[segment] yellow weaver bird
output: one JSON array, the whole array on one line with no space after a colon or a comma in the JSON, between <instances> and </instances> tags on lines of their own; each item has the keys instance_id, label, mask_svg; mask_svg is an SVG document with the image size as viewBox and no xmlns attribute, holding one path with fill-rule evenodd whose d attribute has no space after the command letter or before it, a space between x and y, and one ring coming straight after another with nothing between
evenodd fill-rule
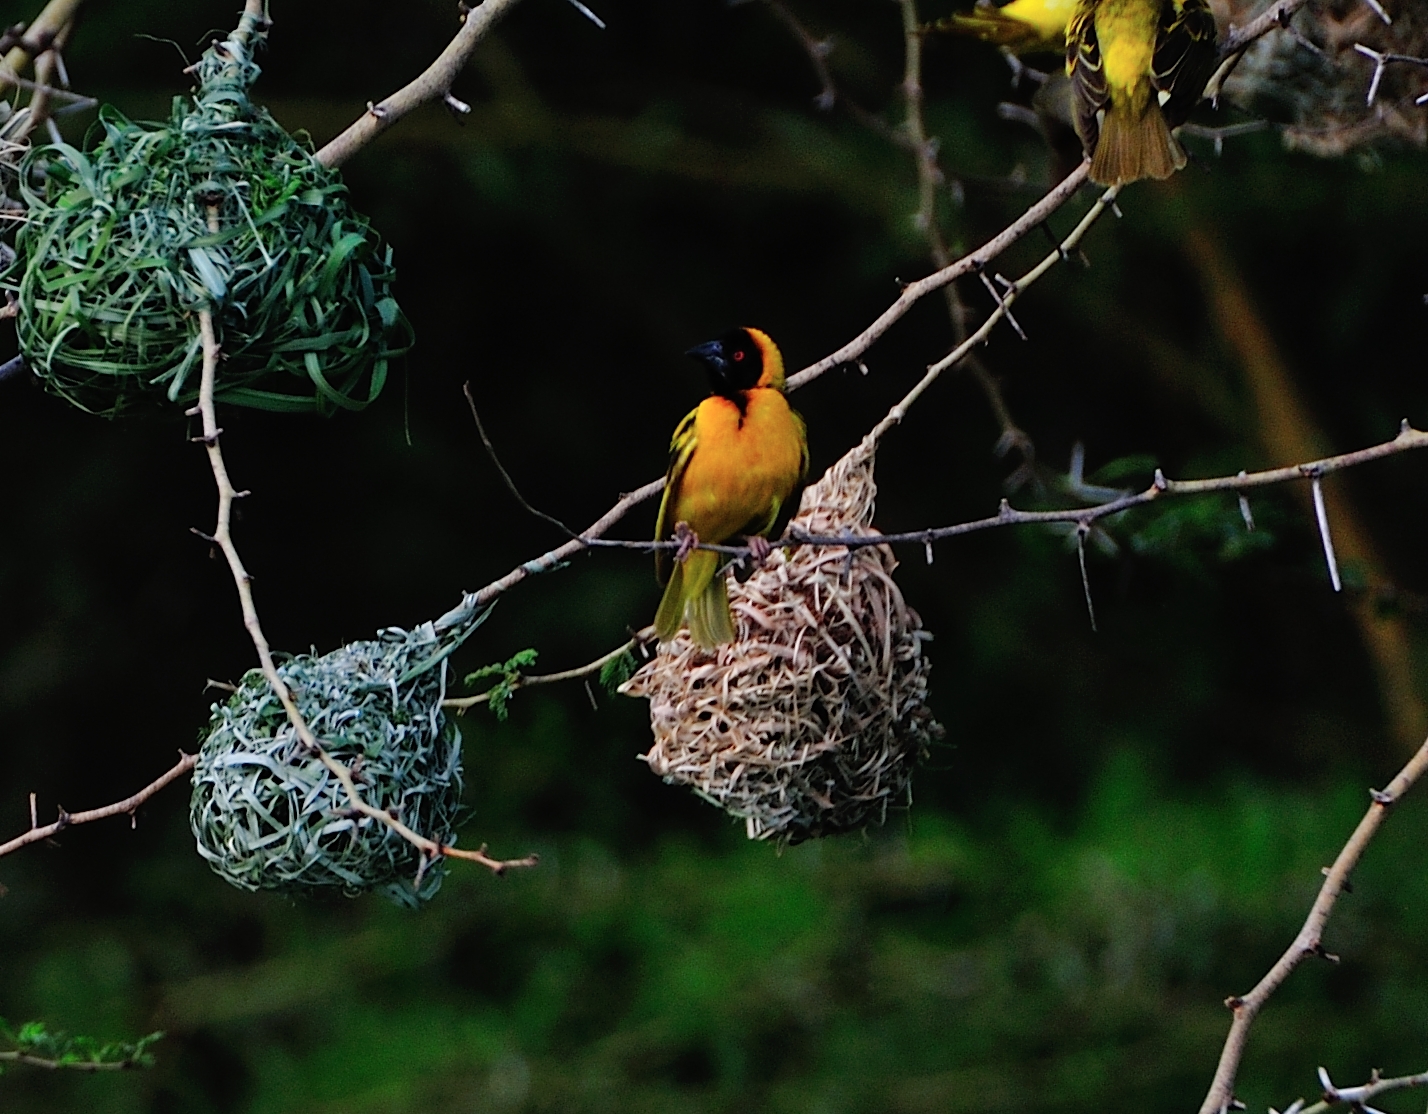
<instances>
[{"instance_id":1,"label":"yellow weaver bird","mask_svg":"<svg viewBox=\"0 0 1428 1114\"><path fill-rule=\"evenodd\" d=\"M926 25L923 32L943 32L970 36L1002 47L1017 54L1045 51L1059 52L1064 49L1066 29L1077 0L1016 0L999 7L988 0L979 0L971 12L958 13Z\"/></svg>"},{"instance_id":2,"label":"yellow weaver bird","mask_svg":"<svg viewBox=\"0 0 1428 1114\"><path fill-rule=\"evenodd\" d=\"M692 548L699 542L718 544L743 534L759 559L770 551L766 537L793 511L808 469L806 430L802 418L791 409L784 395L785 373L782 357L775 343L761 330L741 327L688 352L706 365L713 393L683 419L672 436L668 471L656 529L656 541L679 537L681 549L656 551L656 572L666 588L654 622L660 641L671 639L687 618L694 641L707 649L736 638L720 553Z\"/></svg>"},{"instance_id":3,"label":"yellow weaver bird","mask_svg":"<svg viewBox=\"0 0 1428 1114\"><path fill-rule=\"evenodd\" d=\"M1215 21L1205 0L1078 0L1066 34L1066 69L1073 88L1076 128L1091 159L1090 179L1105 186L1148 178L1164 179L1185 165L1186 155L1169 130L1185 122L1201 95L1217 60Z\"/></svg>"}]
</instances>

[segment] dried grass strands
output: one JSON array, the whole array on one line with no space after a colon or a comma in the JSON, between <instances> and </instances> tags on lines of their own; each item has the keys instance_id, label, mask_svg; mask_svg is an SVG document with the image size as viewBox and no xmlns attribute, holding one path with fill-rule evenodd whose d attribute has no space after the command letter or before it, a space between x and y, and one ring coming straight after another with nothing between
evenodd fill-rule
<instances>
[{"instance_id":1,"label":"dried grass strands","mask_svg":"<svg viewBox=\"0 0 1428 1114\"><path fill-rule=\"evenodd\" d=\"M929 663L922 650L929 636L892 579L897 560L886 546L849 550L838 547L805 547L777 552L745 582L728 586L739 636L735 643L712 650L699 649L684 630L667 644L620 691L650 699L654 744L643 758L664 780L687 785L702 797L744 820L749 838L793 843L883 823L889 808L910 802L912 768L941 730L925 706ZM870 534L875 498L873 442L865 442L837 463L805 493L794 527L813 534Z\"/></svg>"}]
</instances>

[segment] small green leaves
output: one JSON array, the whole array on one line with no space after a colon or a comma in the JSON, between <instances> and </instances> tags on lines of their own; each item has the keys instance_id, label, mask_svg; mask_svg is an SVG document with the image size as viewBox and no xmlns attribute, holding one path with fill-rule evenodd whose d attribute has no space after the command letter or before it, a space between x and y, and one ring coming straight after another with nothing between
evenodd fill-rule
<instances>
[{"instance_id":1,"label":"small green leaves","mask_svg":"<svg viewBox=\"0 0 1428 1114\"><path fill-rule=\"evenodd\" d=\"M155 1060L147 1049L166 1035L162 1031L151 1033L133 1042L101 1042L92 1037L67 1035L61 1032L50 1032L43 1022L31 1021L14 1030L0 1017L0 1041L13 1047L0 1049L0 1072L9 1063L28 1064L49 1069L66 1068L83 1071L120 1070L152 1067Z\"/></svg>"},{"instance_id":2,"label":"small green leaves","mask_svg":"<svg viewBox=\"0 0 1428 1114\"><path fill-rule=\"evenodd\" d=\"M508 704L516 689L520 687L523 679L520 671L535 665L539 652L529 648L518 652L504 663L484 666L466 676L465 683L471 685L490 677L500 677L499 681L488 690L487 701L497 720L504 722L509 716Z\"/></svg>"},{"instance_id":3,"label":"small green leaves","mask_svg":"<svg viewBox=\"0 0 1428 1114\"><path fill-rule=\"evenodd\" d=\"M640 664L634 653L627 648L620 654L612 658L602 666L599 676L600 683L607 692L613 694L634 675Z\"/></svg>"}]
</instances>

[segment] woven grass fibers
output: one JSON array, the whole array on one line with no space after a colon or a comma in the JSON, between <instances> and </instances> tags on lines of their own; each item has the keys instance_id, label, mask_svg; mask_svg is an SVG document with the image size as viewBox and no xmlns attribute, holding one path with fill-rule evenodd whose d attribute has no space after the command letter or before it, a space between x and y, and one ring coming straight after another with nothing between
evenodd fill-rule
<instances>
[{"instance_id":1,"label":"woven grass fibers","mask_svg":"<svg viewBox=\"0 0 1428 1114\"><path fill-rule=\"evenodd\" d=\"M808 546L775 553L747 582L728 584L738 641L714 650L700 649L682 629L620 691L649 699L654 743L643 759L667 782L683 784L745 822L748 838L793 843L882 824L890 807L910 804L912 768L942 731L925 705L930 664L923 649L930 637L894 582L895 557L885 545L854 549ZM860 445L806 491L794 527L806 533L871 535L875 493L872 448Z\"/></svg>"},{"instance_id":2,"label":"woven grass fibers","mask_svg":"<svg viewBox=\"0 0 1428 1114\"><path fill-rule=\"evenodd\" d=\"M410 343L409 328L392 295L391 253L353 207L339 175L321 164L247 95L258 73L243 44L231 39L209 48L198 66L199 88L193 98L176 98L171 119L160 123L134 122L106 105L92 131L88 152L61 143L34 148L22 161L17 186L28 215L15 235L16 258L0 284L17 299L19 348L30 369L53 391L83 409L112 416L140 397L187 404L197 397L202 359L197 311L211 308L223 353L216 386L221 401L273 410L361 409L378 395L387 376L389 361Z\"/></svg>"},{"instance_id":3,"label":"woven grass fibers","mask_svg":"<svg viewBox=\"0 0 1428 1114\"><path fill-rule=\"evenodd\" d=\"M200 854L220 876L239 888L309 895L335 891L350 895L378 891L402 905L417 905L436 894L444 872L437 863L423 869L419 851L384 824L352 811L341 783L300 740L262 671L252 670L227 702L213 706L209 730L194 771L190 821ZM392 813L414 830L445 845L453 845L462 792L460 733L442 712L451 639L442 639L430 624L411 632L388 629L375 641L355 642L323 656L299 655L279 664L279 674L292 690L301 713L327 752L350 769L365 802Z\"/></svg>"}]
</instances>

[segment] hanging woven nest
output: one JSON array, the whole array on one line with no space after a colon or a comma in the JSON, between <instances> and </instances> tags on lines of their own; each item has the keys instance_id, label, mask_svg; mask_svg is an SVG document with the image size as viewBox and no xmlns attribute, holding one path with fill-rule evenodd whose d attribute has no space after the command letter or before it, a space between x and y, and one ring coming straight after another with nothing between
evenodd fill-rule
<instances>
[{"instance_id":1,"label":"hanging woven nest","mask_svg":"<svg viewBox=\"0 0 1428 1114\"><path fill-rule=\"evenodd\" d=\"M649 699L654 743L643 759L667 782L683 784L745 822L748 838L793 843L882 824L890 807L910 804L912 770L942 731L925 705L930 664L923 649L930 637L892 579L897 563L889 547L804 547L776 552L747 582L728 585L739 638L713 650L700 649L682 629L620 691ZM849 453L806 491L793 528L812 535L876 535L871 526L875 495L872 446L865 444Z\"/></svg>"},{"instance_id":2,"label":"hanging woven nest","mask_svg":"<svg viewBox=\"0 0 1428 1114\"><path fill-rule=\"evenodd\" d=\"M190 820L199 853L219 875L238 888L307 895L337 891L350 896L377 890L401 905L414 906L430 899L439 889L445 871L387 825L353 810L343 785L298 736L263 672L253 669L226 703L213 705L209 729L194 770ZM414 630L386 629L373 641L355 642L323 656L298 655L277 666L312 732L330 756L350 769L364 802L390 813L411 829L445 846L453 846L462 797L461 734L441 709L446 693L448 656L485 617L468 606Z\"/></svg>"},{"instance_id":3,"label":"hanging woven nest","mask_svg":"<svg viewBox=\"0 0 1428 1114\"><path fill-rule=\"evenodd\" d=\"M29 215L14 239L17 256L0 285L17 297L19 350L32 371L52 390L82 409L111 416L142 396L187 404L197 397L202 359L197 311L212 308L224 358L218 369L217 398L230 403L280 411L359 409L377 398L392 360L410 344L410 329L392 295L392 254L352 205L338 173L322 166L247 95L259 72L238 34L211 47L197 66L198 88L193 98L177 98L168 123L132 122L110 106L101 110L86 153L64 144L37 147L23 159L18 190Z\"/></svg>"},{"instance_id":4,"label":"hanging woven nest","mask_svg":"<svg viewBox=\"0 0 1428 1114\"><path fill-rule=\"evenodd\" d=\"M1380 0L1392 23L1385 22L1364 0L1329 0L1302 8L1293 19L1297 35L1275 30L1254 43L1224 85L1223 97L1249 113L1281 123L1284 146L1324 157L1336 157L1389 140L1421 147L1428 145L1428 99L1428 67L1407 62L1392 62L1383 67L1370 105L1368 94L1374 84L1375 60L1356 49L1359 45L1380 53L1415 58L1428 57L1428 10L1420 3L1403 0ZM1263 9L1259 0L1212 0L1220 27L1245 25Z\"/></svg>"}]
</instances>

